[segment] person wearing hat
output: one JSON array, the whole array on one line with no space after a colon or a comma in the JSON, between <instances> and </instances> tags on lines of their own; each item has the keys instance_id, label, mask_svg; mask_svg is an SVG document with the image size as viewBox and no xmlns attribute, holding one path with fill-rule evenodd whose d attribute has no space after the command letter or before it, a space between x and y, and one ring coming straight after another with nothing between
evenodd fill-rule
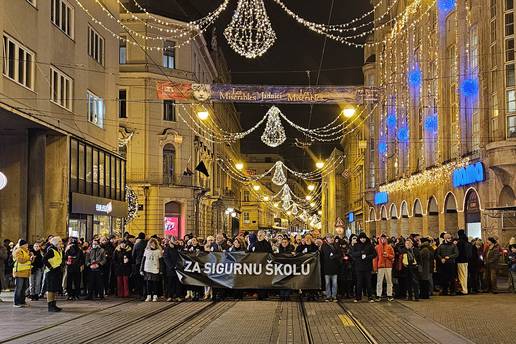
<instances>
[{"instance_id":1,"label":"person wearing hat","mask_svg":"<svg viewBox=\"0 0 516 344\"><path fill-rule=\"evenodd\" d=\"M352 247L351 254L354 263L354 267L356 274L357 281L356 286L356 293L354 302L358 302L361 300L363 292L368 294L369 302L374 302L371 283L371 275L373 268L373 260L376 256L376 252L367 235L363 232L361 232L358 237L358 242Z\"/></svg>"},{"instance_id":2,"label":"person wearing hat","mask_svg":"<svg viewBox=\"0 0 516 344\"><path fill-rule=\"evenodd\" d=\"M469 242L464 229L460 229L458 232L458 241L457 246L459 254L456 259L457 267L457 273L460 284L461 289L458 293L462 295L468 294L468 264L472 257L472 246Z\"/></svg>"},{"instance_id":3,"label":"person wearing hat","mask_svg":"<svg viewBox=\"0 0 516 344\"><path fill-rule=\"evenodd\" d=\"M113 255L114 273L116 277L116 288L118 297L129 297L129 277L132 271L132 259L131 248L127 240L123 240L116 248Z\"/></svg>"},{"instance_id":4,"label":"person wearing hat","mask_svg":"<svg viewBox=\"0 0 516 344\"><path fill-rule=\"evenodd\" d=\"M132 250L132 261L134 265L133 271L139 271L143 257L144 252L147 245L147 242L145 238L145 233L141 232L138 235ZM134 276L134 283L136 291L142 298L145 293L145 283L143 277L138 272Z\"/></svg>"},{"instance_id":5,"label":"person wearing hat","mask_svg":"<svg viewBox=\"0 0 516 344\"><path fill-rule=\"evenodd\" d=\"M14 263L13 268L13 276L15 280L14 303L14 307L22 307L26 305L25 298L25 292L29 285L29 280L31 272L31 263L28 245L27 241L20 239L18 243L15 247L13 253L13 259Z\"/></svg>"},{"instance_id":6,"label":"person wearing hat","mask_svg":"<svg viewBox=\"0 0 516 344\"><path fill-rule=\"evenodd\" d=\"M377 244L375 248L376 252L376 257L373 261L373 268L378 274L377 278L376 295L376 301L381 301L383 290L383 282L385 278L387 288L387 297L388 301L393 301L393 293L392 270L394 258L395 257L394 250L392 246L388 244L386 234L381 234L378 245Z\"/></svg>"},{"instance_id":7,"label":"person wearing hat","mask_svg":"<svg viewBox=\"0 0 516 344\"><path fill-rule=\"evenodd\" d=\"M500 248L497 241L494 237L488 237L488 247L485 254L485 278L486 292L491 292L495 295L497 292L497 276L498 266L500 255Z\"/></svg>"},{"instance_id":8,"label":"person wearing hat","mask_svg":"<svg viewBox=\"0 0 516 344\"><path fill-rule=\"evenodd\" d=\"M436 257L439 263L440 268L439 270L441 291L441 295L448 295L448 293L454 294L455 289L453 281L454 281L456 273L456 268L455 259L458 257L459 253L457 246L452 242L452 238L449 233L445 233L443 237L444 241L436 250Z\"/></svg>"},{"instance_id":9,"label":"person wearing hat","mask_svg":"<svg viewBox=\"0 0 516 344\"><path fill-rule=\"evenodd\" d=\"M62 256L62 240L59 236L55 236L50 239L44 258L44 263L46 267L46 286L47 294L48 312L60 312L62 309L56 306L56 293L61 290L61 267L63 259Z\"/></svg>"}]
</instances>

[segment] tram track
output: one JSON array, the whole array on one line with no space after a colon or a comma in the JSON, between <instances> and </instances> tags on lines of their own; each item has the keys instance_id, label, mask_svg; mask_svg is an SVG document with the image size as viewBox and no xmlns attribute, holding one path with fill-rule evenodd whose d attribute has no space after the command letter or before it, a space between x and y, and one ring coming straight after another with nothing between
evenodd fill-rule
<instances>
[{"instance_id":1,"label":"tram track","mask_svg":"<svg viewBox=\"0 0 516 344\"><path fill-rule=\"evenodd\" d=\"M346 308L342 302L338 302L337 304L344 313L346 316L354 325L360 332L362 334L369 344L378 344L378 342L375 338L352 312L347 308Z\"/></svg>"},{"instance_id":2,"label":"tram track","mask_svg":"<svg viewBox=\"0 0 516 344\"><path fill-rule=\"evenodd\" d=\"M300 297L299 306L300 311L303 319L304 326L304 330L306 342L308 344L312 344L315 342L314 341L309 321L306 310L305 303L302 297Z\"/></svg>"}]
</instances>

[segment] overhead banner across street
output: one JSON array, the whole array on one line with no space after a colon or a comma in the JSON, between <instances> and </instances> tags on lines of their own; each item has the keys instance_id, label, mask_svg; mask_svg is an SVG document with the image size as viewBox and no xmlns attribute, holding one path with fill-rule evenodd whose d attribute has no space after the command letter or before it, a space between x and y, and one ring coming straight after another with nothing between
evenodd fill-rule
<instances>
[{"instance_id":1,"label":"overhead banner across street","mask_svg":"<svg viewBox=\"0 0 516 344\"><path fill-rule=\"evenodd\" d=\"M350 86L314 86L312 87L304 86L238 85L228 84L209 84L175 83L166 81L157 83L157 91L159 99L166 100L193 101L204 102L208 101L221 102L260 103L289 104L332 104L376 102L378 97L378 90L374 87Z\"/></svg>"},{"instance_id":2,"label":"overhead banner across street","mask_svg":"<svg viewBox=\"0 0 516 344\"><path fill-rule=\"evenodd\" d=\"M180 253L177 269L178 274L182 283L188 285L223 287L233 289L319 289L321 285L319 253L312 253L294 256L263 253L225 252L198 253L196 254Z\"/></svg>"}]
</instances>

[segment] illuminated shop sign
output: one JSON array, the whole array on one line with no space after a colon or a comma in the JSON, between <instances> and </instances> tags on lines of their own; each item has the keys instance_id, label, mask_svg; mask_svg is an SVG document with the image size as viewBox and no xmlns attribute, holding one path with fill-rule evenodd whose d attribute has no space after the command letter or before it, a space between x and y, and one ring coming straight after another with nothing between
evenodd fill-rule
<instances>
[{"instance_id":1,"label":"illuminated shop sign","mask_svg":"<svg viewBox=\"0 0 516 344\"><path fill-rule=\"evenodd\" d=\"M455 188L485 181L485 176L484 167L481 162L477 162L477 163L470 165L454 170L452 177L452 183Z\"/></svg>"},{"instance_id":2,"label":"illuminated shop sign","mask_svg":"<svg viewBox=\"0 0 516 344\"><path fill-rule=\"evenodd\" d=\"M375 205L377 205L386 204L388 201L388 193L386 192L378 192L375 194L374 201Z\"/></svg>"},{"instance_id":3,"label":"illuminated shop sign","mask_svg":"<svg viewBox=\"0 0 516 344\"><path fill-rule=\"evenodd\" d=\"M355 219L354 212L351 212L347 214L347 219L349 223L351 223L355 221Z\"/></svg>"},{"instance_id":4,"label":"illuminated shop sign","mask_svg":"<svg viewBox=\"0 0 516 344\"><path fill-rule=\"evenodd\" d=\"M107 213L105 214L110 214L112 211L113 207L111 202L110 202L106 204L96 204L95 206L95 210L98 212Z\"/></svg>"},{"instance_id":5,"label":"illuminated shop sign","mask_svg":"<svg viewBox=\"0 0 516 344\"><path fill-rule=\"evenodd\" d=\"M164 217L164 234L168 236L173 236L178 237L179 221L179 217L175 216L166 216L168 217Z\"/></svg>"}]
</instances>

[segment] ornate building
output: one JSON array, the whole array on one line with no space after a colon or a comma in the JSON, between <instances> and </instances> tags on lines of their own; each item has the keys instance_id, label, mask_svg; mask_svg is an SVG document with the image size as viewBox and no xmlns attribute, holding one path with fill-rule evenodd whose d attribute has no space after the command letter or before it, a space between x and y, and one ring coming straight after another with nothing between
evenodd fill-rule
<instances>
[{"instance_id":1,"label":"ornate building","mask_svg":"<svg viewBox=\"0 0 516 344\"><path fill-rule=\"evenodd\" d=\"M372 233L384 232L391 235L406 235L415 231L436 237L442 231L454 232L463 227L470 237L497 235L505 244L515 233L516 143L516 85L514 49L514 2L510 0L477 0L433 1L415 0L411 1L387 1L380 5L375 12L376 30L366 53L366 69L374 72L374 83L384 90L370 126L371 136L369 141L370 163L366 179L367 200L370 205L367 216L367 230Z\"/></svg>"}]
</instances>

